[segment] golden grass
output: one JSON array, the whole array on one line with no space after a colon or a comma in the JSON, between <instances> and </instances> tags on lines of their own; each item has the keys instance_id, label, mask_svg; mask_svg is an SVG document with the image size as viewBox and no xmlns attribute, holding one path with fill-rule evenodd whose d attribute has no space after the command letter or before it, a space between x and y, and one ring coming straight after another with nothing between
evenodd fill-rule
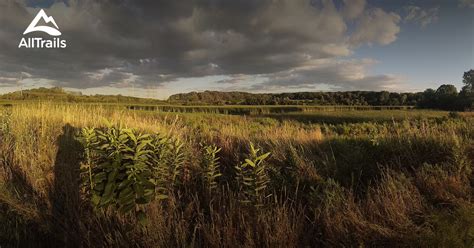
<instances>
[{"instance_id":1,"label":"golden grass","mask_svg":"<svg viewBox=\"0 0 474 248\"><path fill-rule=\"evenodd\" d=\"M127 110L117 106L45 103L21 104L1 110L0 149L0 221L4 221L5 229L0 228L0 243L5 242L6 246L22 246L37 242L38 246L70 245L75 246L210 247L268 247L393 245L421 246L440 230L431 217L435 215L444 216L454 209L473 209L472 171L474 139L473 113L462 113L459 119L448 118L445 112L411 112L406 119L403 111L393 112L400 118L376 123L367 121L380 115L389 116L390 112L361 111L348 114L350 118L361 118L361 122L341 124L309 123L292 119L278 120L269 117L190 113L178 114ZM133 217L120 215L112 210L93 212L88 203L87 195L75 187L79 180L79 172L68 166L81 151L72 149L72 138L65 135L71 130L76 132L83 127L103 127L109 122L149 133L158 132L178 137L185 142L187 151L187 179L166 202L155 201L147 207L148 225L144 227L138 225ZM239 204L233 185L232 168L244 158L250 142L254 142L265 151L271 152L272 194L263 211ZM199 146L201 142L215 144L222 149L220 156L224 176L215 195L208 195L202 191L199 182ZM453 230L472 227L474 220L460 221L455 220ZM469 240L463 236L453 236L448 238L467 245ZM341 119L345 113L338 112L333 114L322 114L327 118Z\"/></svg>"}]
</instances>

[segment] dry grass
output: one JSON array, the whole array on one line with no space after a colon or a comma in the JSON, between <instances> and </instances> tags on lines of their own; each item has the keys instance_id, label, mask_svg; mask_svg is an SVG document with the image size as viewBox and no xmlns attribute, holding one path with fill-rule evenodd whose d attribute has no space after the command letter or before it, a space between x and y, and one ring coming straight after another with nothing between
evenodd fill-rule
<instances>
[{"instance_id":1,"label":"dry grass","mask_svg":"<svg viewBox=\"0 0 474 248\"><path fill-rule=\"evenodd\" d=\"M443 117L422 118L394 120L382 123L314 124L292 120L210 114L183 114L151 113L127 110L112 106L41 104L16 105L3 111L0 117L0 223L0 246L5 247L49 247L53 246L116 247L290 247L313 246L422 246L451 241L460 246L472 247L473 209L473 178L471 168L473 164L474 130L472 114L464 114L458 119ZM112 210L93 211L79 183L79 167L82 160L82 147L74 137L81 127L103 127L108 121L150 133L158 132L180 137L186 144L186 175L181 186L174 191L166 201L154 201L147 207L148 225L139 226L133 216L121 216ZM239 202L232 168L242 160L251 141L272 154L270 159L271 193L263 208L250 207ZM215 192L211 196L200 186L199 163L199 146L201 142L215 144L223 150L219 153L223 175ZM371 111L369 117L360 116L363 121L374 117Z\"/></svg>"}]
</instances>

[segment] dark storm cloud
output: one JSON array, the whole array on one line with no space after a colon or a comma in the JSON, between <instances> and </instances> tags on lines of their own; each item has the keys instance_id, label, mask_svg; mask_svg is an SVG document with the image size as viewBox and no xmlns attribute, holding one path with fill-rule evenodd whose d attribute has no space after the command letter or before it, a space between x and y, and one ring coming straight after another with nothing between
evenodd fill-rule
<instances>
[{"instance_id":1,"label":"dark storm cloud","mask_svg":"<svg viewBox=\"0 0 474 248\"><path fill-rule=\"evenodd\" d=\"M181 78L214 75L264 75L275 78L291 69L299 68L315 60L333 59L350 55L354 47L369 43L388 44L396 39L400 17L394 13L388 13L380 9L367 9L365 0L343 1L343 7L336 7L332 0L295 1L291 0L241 0L197 0L193 1L145 0L106 0L102 1L82 0L59 1L46 10L47 14L54 17L62 33L62 38L68 40L68 48L60 50L17 49L23 32L39 9L29 8L24 0L7 0L0 3L0 85L8 80L6 74L25 72L33 78L49 80L52 84L77 88L108 86L120 87L135 84L143 86L158 85ZM345 24L349 21L356 23L356 29L351 33ZM309 75L322 78L325 72L318 69ZM281 80L274 80L267 83L269 88L274 81L277 86ZM309 74L304 70L296 69L296 73ZM297 80L285 83L299 85ZM380 77L382 85L388 81ZM327 83L333 83L328 78Z\"/></svg>"}]
</instances>

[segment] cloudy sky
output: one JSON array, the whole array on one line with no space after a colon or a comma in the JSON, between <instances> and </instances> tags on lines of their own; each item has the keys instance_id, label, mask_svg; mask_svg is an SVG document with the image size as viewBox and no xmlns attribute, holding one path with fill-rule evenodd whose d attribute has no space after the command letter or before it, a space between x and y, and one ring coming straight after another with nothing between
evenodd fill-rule
<instances>
[{"instance_id":1,"label":"cloudy sky","mask_svg":"<svg viewBox=\"0 0 474 248\"><path fill-rule=\"evenodd\" d=\"M178 92L213 90L263 92L371 90L416 91L430 87L435 88L444 83L453 83L460 89L462 73L474 67L474 0L276 0L59 0L0 0L0 93L41 86L59 86L89 94L118 94L162 98ZM22 34L41 8L54 18L62 34L61 39L67 40L67 49L35 49L17 48L22 37L49 37L36 33Z\"/></svg>"}]
</instances>

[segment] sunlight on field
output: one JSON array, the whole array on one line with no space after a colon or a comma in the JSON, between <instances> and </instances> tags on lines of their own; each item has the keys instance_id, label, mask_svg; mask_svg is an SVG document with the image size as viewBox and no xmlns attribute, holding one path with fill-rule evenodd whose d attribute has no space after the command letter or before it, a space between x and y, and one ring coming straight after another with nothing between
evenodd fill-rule
<instances>
[{"instance_id":1,"label":"sunlight on field","mask_svg":"<svg viewBox=\"0 0 474 248\"><path fill-rule=\"evenodd\" d=\"M472 196L472 173L474 138L473 115L468 113L454 114L442 111L398 110L356 110L234 115L206 113L173 113L161 111L130 110L122 106L34 103L2 107L0 113L0 163L2 167L0 174L0 219L4 225L0 230L0 236L18 244L44 237L57 245L67 240L85 240L91 246L112 246L129 242L147 244L173 244L177 246L205 246L218 247L235 245L250 246L258 243L295 246L300 242L307 245L316 245L365 243L374 245L395 242L401 244L427 246L439 242L465 244L472 241L471 234L459 230L471 230L474 224ZM108 126L133 128L137 133L160 134L178 140L182 146L175 186L169 188L161 200L157 198L137 209L144 210L147 225L137 224L136 215L124 215L112 208L93 210L88 189L80 181L84 174L78 168L85 165L84 143L80 140L80 132L83 127L104 128ZM249 188L240 184L235 170L251 157L250 143L259 149L258 154L270 153L269 157L262 159L262 194L249 199ZM213 161L214 178L205 177L209 161ZM204 152L203 144L216 148ZM211 155L218 159L202 160Z\"/></svg>"}]
</instances>

